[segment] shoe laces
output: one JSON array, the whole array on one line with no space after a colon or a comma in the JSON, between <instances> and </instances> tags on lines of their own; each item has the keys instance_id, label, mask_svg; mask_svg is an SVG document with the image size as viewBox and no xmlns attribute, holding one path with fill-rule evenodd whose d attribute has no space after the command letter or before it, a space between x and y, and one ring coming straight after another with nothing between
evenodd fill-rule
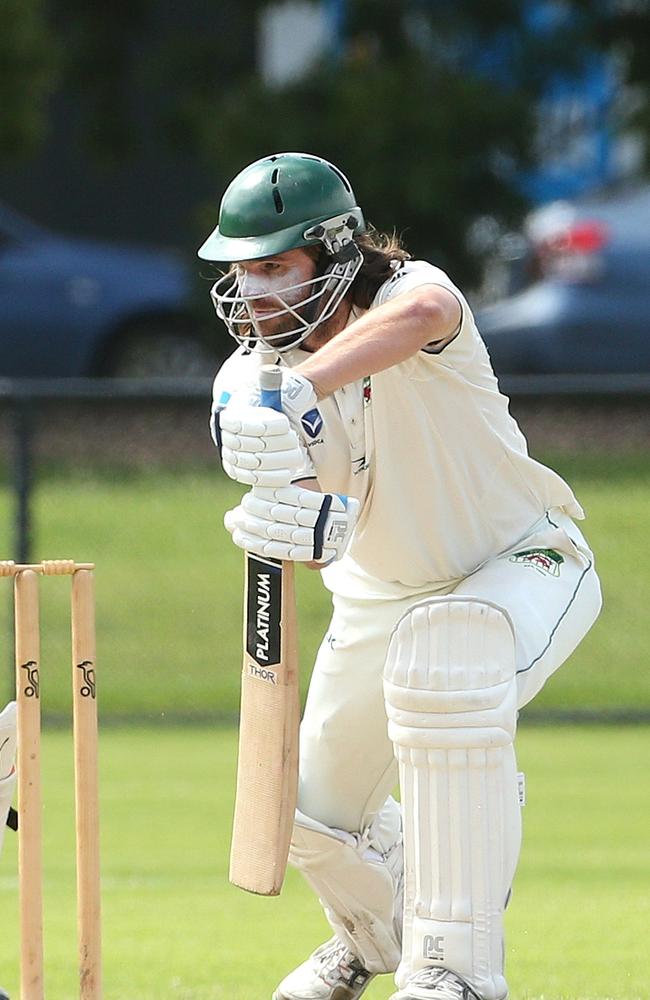
<instances>
[{"instance_id":1,"label":"shoe laces","mask_svg":"<svg viewBox=\"0 0 650 1000\"><path fill-rule=\"evenodd\" d=\"M470 986L454 973L443 968L432 966L420 970L409 982L408 986L428 987L435 988L435 1000L478 1000L477 994L472 990Z\"/></svg>"},{"instance_id":2,"label":"shoe laces","mask_svg":"<svg viewBox=\"0 0 650 1000\"><path fill-rule=\"evenodd\" d=\"M328 985L335 986L343 983L349 986L356 986L361 985L369 978L370 974L362 965L356 955L348 949L344 943L335 937L319 958L320 967L317 974Z\"/></svg>"}]
</instances>

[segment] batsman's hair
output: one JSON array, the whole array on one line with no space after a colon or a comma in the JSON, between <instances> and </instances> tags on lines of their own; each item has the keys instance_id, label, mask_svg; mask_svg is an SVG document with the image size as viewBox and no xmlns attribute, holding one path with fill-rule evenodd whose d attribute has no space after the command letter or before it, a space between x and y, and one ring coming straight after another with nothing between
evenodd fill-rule
<instances>
[{"instance_id":1,"label":"batsman's hair","mask_svg":"<svg viewBox=\"0 0 650 1000\"><path fill-rule=\"evenodd\" d=\"M396 266L411 258L411 255L402 243L401 239L395 230L390 233L382 233L369 224L367 231L354 239L359 246L364 256L363 263L350 289L350 297L353 305L365 309L369 308L380 287L393 276Z\"/></svg>"},{"instance_id":2,"label":"batsman's hair","mask_svg":"<svg viewBox=\"0 0 650 1000\"><path fill-rule=\"evenodd\" d=\"M363 253L363 262L346 296L346 301L359 308L368 309L379 289L395 272L396 267L406 260L411 259L411 255L403 245L399 236L394 229L392 233L382 233L369 224L366 231L353 238ZM313 247L307 251L317 263L317 275L323 274L331 262L331 258L322 247Z\"/></svg>"}]
</instances>

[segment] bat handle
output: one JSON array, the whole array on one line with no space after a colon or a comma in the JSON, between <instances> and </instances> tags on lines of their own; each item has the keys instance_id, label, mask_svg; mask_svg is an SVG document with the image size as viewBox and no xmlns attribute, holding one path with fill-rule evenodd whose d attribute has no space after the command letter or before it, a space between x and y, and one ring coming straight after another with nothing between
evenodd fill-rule
<instances>
[{"instance_id":1,"label":"bat handle","mask_svg":"<svg viewBox=\"0 0 650 1000\"><path fill-rule=\"evenodd\" d=\"M282 376L282 370L280 366L276 365L263 365L260 370L260 405L282 412L281 394Z\"/></svg>"}]
</instances>

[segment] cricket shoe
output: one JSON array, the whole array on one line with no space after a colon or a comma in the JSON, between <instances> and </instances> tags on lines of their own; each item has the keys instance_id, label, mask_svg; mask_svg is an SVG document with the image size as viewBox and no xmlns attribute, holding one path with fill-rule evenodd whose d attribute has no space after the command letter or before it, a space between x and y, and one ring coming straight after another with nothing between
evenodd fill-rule
<instances>
[{"instance_id":1,"label":"cricket shoe","mask_svg":"<svg viewBox=\"0 0 650 1000\"><path fill-rule=\"evenodd\" d=\"M356 1000L363 994L375 975L364 968L357 956L341 941L335 936L316 950L307 960L284 979L273 995L273 1000Z\"/></svg>"},{"instance_id":2,"label":"cricket shoe","mask_svg":"<svg viewBox=\"0 0 650 1000\"><path fill-rule=\"evenodd\" d=\"M468 983L452 971L439 967L428 967L421 970L409 979L404 989L399 991L391 996L390 1000L482 1000Z\"/></svg>"}]
</instances>

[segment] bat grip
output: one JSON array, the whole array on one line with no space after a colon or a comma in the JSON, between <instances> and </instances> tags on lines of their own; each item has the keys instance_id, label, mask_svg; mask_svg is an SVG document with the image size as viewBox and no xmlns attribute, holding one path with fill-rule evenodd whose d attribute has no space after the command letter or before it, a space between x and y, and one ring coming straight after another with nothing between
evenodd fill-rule
<instances>
[{"instance_id":1,"label":"bat grip","mask_svg":"<svg viewBox=\"0 0 650 1000\"><path fill-rule=\"evenodd\" d=\"M282 378L282 369L276 365L266 365L261 367L260 372L260 405L282 412L281 392Z\"/></svg>"}]
</instances>

